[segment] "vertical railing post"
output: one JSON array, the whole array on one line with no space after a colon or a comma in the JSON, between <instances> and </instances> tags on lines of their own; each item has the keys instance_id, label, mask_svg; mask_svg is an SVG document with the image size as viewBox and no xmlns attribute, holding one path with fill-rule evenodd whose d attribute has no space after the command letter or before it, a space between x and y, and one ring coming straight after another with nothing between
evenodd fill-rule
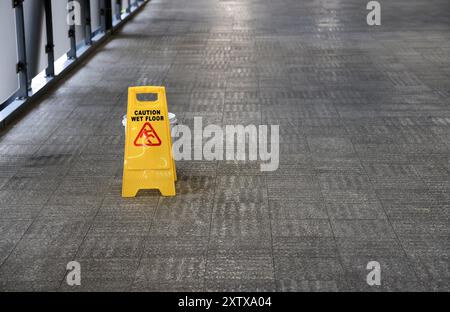
<instances>
[{"instance_id":1,"label":"vertical railing post","mask_svg":"<svg viewBox=\"0 0 450 312\"><path fill-rule=\"evenodd\" d=\"M122 0L116 0L115 3L115 14L116 20L120 21L121 19L122 2Z\"/></svg>"},{"instance_id":2,"label":"vertical railing post","mask_svg":"<svg viewBox=\"0 0 450 312\"><path fill-rule=\"evenodd\" d=\"M23 4L23 0L13 0L12 4L15 11L16 37L17 48L18 58L18 62L16 66L16 71L19 76L19 88L16 94L18 98L28 98L28 91L30 87L28 79L27 67L26 48L25 32L24 19Z\"/></svg>"},{"instance_id":3,"label":"vertical railing post","mask_svg":"<svg viewBox=\"0 0 450 312\"><path fill-rule=\"evenodd\" d=\"M45 53L47 54L48 64L46 70L46 77L55 77L54 64L54 45L53 34L52 11L52 7L51 0L44 0L45 17L46 25L46 30L47 42L45 48Z\"/></svg>"},{"instance_id":4,"label":"vertical railing post","mask_svg":"<svg viewBox=\"0 0 450 312\"><path fill-rule=\"evenodd\" d=\"M105 16L106 8L106 0L100 0L99 3L100 22L100 25L101 31L105 33L106 31L106 14Z\"/></svg>"},{"instance_id":5,"label":"vertical railing post","mask_svg":"<svg viewBox=\"0 0 450 312\"><path fill-rule=\"evenodd\" d=\"M91 19L91 15L90 0L85 0L84 3L85 26L85 44L88 45L92 45L92 32Z\"/></svg>"},{"instance_id":6,"label":"vertical railing post","mask_svg":"<svg viewBox=\"0 0 450 312\"><path fill-rule=\"evenodd\" d=\"M70 21L68 35L70 42L70 49L67 54L69 60L70 59L76 59L77 55L75 30L76 26L75 20L78 18L76 16L75 19ZM68 13L71 14L75 14L80 12L74 12L75 8L74 3L73 5L72 0L68 0Z\"/></svg>"},{"instance_id":7,"label":"vertical railing post","mask_svg":"<svg viewBox=\"0 0 450 312\"><path fill-rule=\"evenodd\" d=\"M128 0L127 3L127 5L126 12L129 13L131 12L131 0Z\"/></svg>"},{"instance_id":8,"label":"vertical railing post","mask_svg":"<svg viewBox=\"0 0 450 312\"><path fill-rule=\"evenodd\" d=\"M113 0L100 0L100 12L101 28L104 33L108 32L112 27L112 8L111 1Z\"/></svg>"}]
</instances>

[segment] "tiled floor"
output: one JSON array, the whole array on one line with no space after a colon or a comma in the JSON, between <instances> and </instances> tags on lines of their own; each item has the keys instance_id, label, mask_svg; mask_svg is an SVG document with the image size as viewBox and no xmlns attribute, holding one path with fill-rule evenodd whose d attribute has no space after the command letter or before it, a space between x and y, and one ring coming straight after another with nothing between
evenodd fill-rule
<instances>
[{"instance_id":1,"label":"tiled floor","mask_svg":"<svg viewBox=\"0 0 450 312\"><path fill-rule=\"evenodd\" d=\"M450 2L446 0L402 0L382 1L382 27L369 27L366 23L366 1L354 0L227 0L154 0L67 81L0 135L0 290L237 290L332 290L450 290ZM204 116L204 124L279 124L281 133L281 167L273 173L260 173L257 163L213 161L178 161L177 197L163 198L153 191L142 192L135 200L120 197L124 139L121 120L126 108L127 87L131 85L166 85L169 107L184 124L192 124L193 116ZM73 259L81 263L83 285L74 289L65 283L66 264ZM382 265L382 286L370 287L366 284L367 262L374 260Z\"/></svg>"}]
</instances>

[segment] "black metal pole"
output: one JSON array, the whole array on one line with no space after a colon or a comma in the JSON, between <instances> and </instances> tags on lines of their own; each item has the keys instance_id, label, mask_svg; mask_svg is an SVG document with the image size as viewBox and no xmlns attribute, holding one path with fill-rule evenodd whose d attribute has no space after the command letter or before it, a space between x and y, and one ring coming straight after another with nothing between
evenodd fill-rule
<instances>
[{"instance_id":1,"label":"black metal pole","mask_svg":"<svg viewBox=\"0 0 450 312\"><path fill-rule=\"evenodd\" d=\"M106 32L106 1L104 0L100 0L99 3L100 22L100 27L102 32Z\"/></svg>"},{"instance_id":2,"label":"black metal pole","mask_svg":"<svg viewBox=\"0 0 450 312\"><path fill-rule=\"evenodd\" d=\"M123 0L116 0L115 11L116 18L117 20L121 20L122 1Z\"/></svg>"},{"instance_id":3,"label":"black metal pole","mask_svg":"<svg viewBox=\"0 0 450 312\"><path fill-rule=\"evenodd\" d=\"M30 87L28 79L27 66L26 51L25 28L24 23L23 4L23 0L13 0L12 4L15 11L17 51L18 55L18 62L16 68L16 70L19 75L19 88L16 94L18 98L28 98L28 90Z\"/></svg>"},{"instance_id":4,"label":"black metal pole","mask_svg":"<svg viewBox=\"0 0 450 312\"><path fill-rule=\"evenodd\" d=\"M106 0L106 13L105 11L106 17L106 28L107 30L111 30L113 28L113 24L112 7L112 1L114 0Z\"/></svg>"},{"instance_id":5,"label":"black metal pole","mask_svg":"<svg viewBox=\"0 0 450 312\"><path fill-rule=\"evenodd\" d=\"M70 41L70 49L67 54L68 58L71 59L76 59L77 55L76 54L76 46L75 27L75 21L77 18L75 17L71 22L69 26L68 36ZM69 5L68 8L68 12L69 14L73 13L77 13L79 12L74 12L75 8L73 4L72 5L72 0L68 0Z\"/></svg>"},{"instance_id":6,"label":"black metal pole","mask_svg":"<svg viewBox=\"0 0 450 312\"><path fill-rule=\"evenodd\" d=\"M88 45L92 45L92 32L91 19L91 15L90 0L85 0L84 3L85 23L85 44Z\"/></svg>"},{"instance_id":7,"label":"black metal pole","mask_svg":"<svg viewBox=\"0 0 450 312\"><path fill-rule=\"evenodd\" d=\"M52 9L51 0L44 0L45 15L46 23L46 27L47 43L45 47L45 51L47 55L48 60L48 64L46 70L46 76L49 77L53 77L55 76L54 65L54 47L53 32L52 13Z\"/></svg>"},{"instance_id":8,"label":"black metal pole","mask_svg":"<svg viewBox=\"0 0 450 312\"><path fill-rule=\"evenodd\" d=\"M113 0L100 0L100 12L101 28L104 33L108 32L112 27L112 6L111 1Z\"/></svg>"},{"instance_id":9,"label":"black metal pole","mask_svg":"<svg viewBox=\"0 0 450 312\"><path fill-rule=\"evenodd\" d=\"M131 0L128 0L127 3L127 5L126 12L129 13L131 12Z\"/></svg>"}]
</instances>

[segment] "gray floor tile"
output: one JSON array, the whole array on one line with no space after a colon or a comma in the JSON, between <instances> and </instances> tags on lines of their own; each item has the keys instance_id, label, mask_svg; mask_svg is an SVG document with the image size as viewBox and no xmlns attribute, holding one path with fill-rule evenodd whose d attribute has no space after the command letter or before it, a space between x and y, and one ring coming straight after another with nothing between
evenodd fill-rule
<instances>
[{"instance_id":1,"label":"gray floor tile","mask_svg":"<svg viewBox=\"0 0 450 312\"><path fill-rule=\"evenodd\" d=\"M132 289L138 291L143 291L147 290L152 291L158 290L169 291L199 291L203 289L203 281L205 274L205 269L206 261L204 257L194 256L154 256L154 257L142 259L139 267L136 273Z\"/></svg>"},{"instance_id":2,"label":"gray floor tile","mask_svg":"<svg viewBox=\"0 0 450 312\"><path fill-rule=\"evenodd\" d=\"M144 236L130 235L115 235L107 234L105 235L87 235L84 239L77 253L77 259L135 259L140 256L144 240Z\"/></svg>"},{"instance_id":3,"label":"gray floor tile","mask_svg":"<svg viewBox=\"0 0 450 312\"><path fill-rule=\"evenodd\" d=\"M271 255L254 255L250 256L236 255L215 255L208 257L206 269L206 279L219 280L241 280L245 281L252 280L267 280L273 279L273 263Z\"/></svg>"},{"instance_id":4,"label":"gray floor tile","mask_svg":"<svg viewBox=\"0 0 450 312\"><path fill-rule=\"evenodd\" d=\"M88 231L90 226L90 221L82 217L81 219L77 218L67 219L39 217L31 224L24 234L24 238L35 239L67 238L80 237L84 237Z\"/></svg>"},{"instance_id":5,"label":"gray floor tile","mask_svg":"<svg viewBox=\"0 0 450 312\"><path fill-rule=\"evenodd\" d=\"M332 229L328 220L320 219L307 219L303 220L287 219L283 218L283 219L272 220L271 223L272 232L274 237L280 236L303 237L303 236L310 237L333 237Z\"/></svg>"},{"instance_id":6,"label":"gray floor tile","mask_svg":"<svg viewBox=\"0 0 450 312\"><path fill-rule=\"evenodd\" d=\"M19 282L30 281L43 281L48 282L61 281L65 274L67 264L70 260L70 258L52 258L48 257L44 258L25 258L9 257L0 268L0 280L3 282L11 282L15 281Z\"/></svg>"},{"instance_id":7,"label":"gray floor tile","mask_svg":"<svg viewBox=\"0 0 450 312\"><path fill-rule=\"evenodd\" d=\"M347 289L342 289L341 285L345 285L345 281L337 280L326 280L322 281L318 280L297 280L294 278L287 277L283 278L277 279L277 291L288 292L335 292Z\"/></svg>"},{"instance_id":8,"label":"gray floor tile","mask_svg":"<svg viewBox=\"0 0 450 312\"><path fill-rule=\"evenodd\" d=\"M336 239L337 249L339 250L339 254L343 257L374 257L372 258L381 257L400 257L406 255L400 243L397 239L393 238L385 238L363 239L356 238L350 237L345 237Z\"/></svg>"},{"instance_id":9,"label":"gray floor tile","mask_svg":"<svg viewBox=\"0 0 450 312\"><path fill-rule=\"evenodd\" d=\"M285 236L287 237L279 236L281 237L275 236L273 239L273 252L275 257L301 257L314 259L315 258L336 258L339 256L335 241L330 237L325 238L319 237L299 237Z\"/></svg>"},{"instance_id":10,"label":"gray floor tile","mask_svg":"<svg viewBox=\"0 0 450 312\"><path fill-rule=\"evenodd\" d=\"M268 208L265 203L243 202L224 202L214 206L211 223L211 235L214 236L224 237L226 236L230 237L234 236L239 237L256 237L269 236L270 232L270 223L269 219Z\"/></svg>"},{"instance_id":11,"label":"gray floor tile","mask_svg":"<svg viewBox=\"0 0 450 312\"><path fill-rule=\"evenodd\" d=\"M368 263L372 261L377 261L380 265L380 276L381 288L388 289L393 288L394 291L397 287L401 288L408 287L408 283L414 285L411 289L421 289L414 286L420 283L414 269L413 263L404 257L389 257L379 256L375 257L369 256L364 257L343 257L343 263L344 269L349 280L356 282L354 286L369 288L366 280L368 275L371 270L366 268Z\"/></svg>"},{"instance_id":12,"label":"gray floor tile","mask_svg":"<svg viewBox=\"0 0 450 312\"><path fill-rule=\"evenodd\" d=\"M53 292L57 291L59 287L60 281L48 281L44 280L30 281L21 281L16 280L12 281L0 281L0 290L3 292Z\"/></svg>"},{"instance_id":13,"label":"gray floor tile","mask_svg":"<svg viewBox=\"0 0 450 312\"><path fill-rule=\"evenodd\" d=\"M56 237L32 238L24 237L16 246L10 257L21 259L44 259L47 257L58 259L58 258L65 259L75 256L79 247L82 242L83 238L75 236L76 237L61 237L63 238Z\"/></svg>"},{"instance_id":14,"label":"gray floor tile","mask_svg":"<svg viewBox=\"0 0 450 312\"><path fill-rule=\"evenodd\" d=\"M276 290L275 284L273 279L216 279L205 279L205 291L210 292L221 292L225 291L232 292L250 292L248 291L257 292L272 292Z\"/></svg>"},{"instance_id":15,"label":"gray floor tile","mask_svg":"<svg viewBox=\"0 0 450 312\"><path fill-rule=\"evenodd\" d=\"M140 261L137 259L119 259L112 258L108 259L74 259L80 263L81 287L68 287L65 276L62 280L61 284L62 290L77 290L77 288L81 290L92 290L96 289L97 291L101 289L106 290L117 286L117 284L121 284L122 290L129 290L130 288ZM92 284L99 286L97 290Z\"/></svg>"},{"instance_id":16,"label":"gray floor tile","mask_svg":"<svg viewBox=\"0 0 450 312\"><path fill-rule=\"evenodd\" d=\"M425 234L418 235L413 235L399 236L400 242L403 248L407 254L416 257L442 257L446 258L450 257L450 251L449 236L437 236Z\"/></svg>"},{"instance_id":17,"label":"gray floor tile","mask_svg":"<svg viewBox=\"0 0 450 312\"><path fill-rule=\"evenodd\" d=\"M316 281L339 280L343 279L344 275L344 271L339 261L339 260L331 258L313 258L311 259L302 257L284 256L279 255L274 258L276 279L282 280L286 278L297 282L302 281Z\"/></svg>"},{"instance_id":18,"label":"gray floor tile","mask_svg":"<svg viewBox=\"0 0 450 312\"><path fill-rule=\"evenodd\" d=\"M194 256L198 255L205 256L208 248L208 236L175 236L171 237L163 236L147 236L144 243L143 257L150 258L158 256L162 256L162 257L175 255L190 255Z\"/></svg>"},{"instance_id":19,"label":"gray floor tile","mask_svg":"<svg viewBox=\"0 0 450 312\"><path fill-rule=\"evenodd\" d=\"M133 220L129 221L125 220L119 220L104 218L98 215L95 220L90 224L89 231L89 235L98 235L100 236L117 235L144 236L148 233L150 227L150 223L145 220Z\"/></svg>"},{"instance_id":20,"label":"gray floor tile","mask_svg":"<svg viewBox=\"0 0 450 312\"><path fill-rule=\"evenodd\" d=\"M329 215L330 219L383 219L387 218L382 206L378 201L364 201L366 202L352 203L345 203L327 202L325 205Z\"/></svg>"},{"instance_id":21,"label":"gray floor tile","mask_svg":"<svg viewBox=\"0 0 450 312\"><path fill-rule=\"evenodd\" d=\"M299 200L295 200L270 200L269 203L271 219L278 219L282 218L291 219L327 219L328 217L325 205L321 202L306 202Z\"/></svg>"}]
</instances>

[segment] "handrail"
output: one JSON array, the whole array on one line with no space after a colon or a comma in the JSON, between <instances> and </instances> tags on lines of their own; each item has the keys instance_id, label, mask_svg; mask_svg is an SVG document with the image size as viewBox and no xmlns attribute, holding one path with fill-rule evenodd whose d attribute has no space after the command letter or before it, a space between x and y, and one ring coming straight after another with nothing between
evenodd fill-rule
<instances>
[{"instance_id":1,"label":"handrail","mask_svg":"<svg viewBox=\"0 0 450 312\"><path fill-rule=\"evenodd\" d=\"M85 39L82 43L76 43L76 28L73 24L69 29L68 38L70 41L70 48L68 52L60 58L55 60L54 53L53 30L51 0L44 0L45 21L47 37L47 42L45 48L45 53L47 54L48 64L46 69L30 80L28 76L24 18L23 11L23 4L24 0L12 0L12 5L15 12L17 52L17 72L19 76L19 84L18 88L7 100L0 104L0 129L4 128L14 116L31 103L41 96L53 85L60 80L73 68L77 65L114 31L125 23L146 4L149 0L127 0L127 8L122 12L122 1L118 0L99 0L99 7L100 25L99 29L92 30L90 0L80 0L83 4L85 21L84 25ZM117 9L113 17L112 10L113 4ZM68 13L75 8L68 6Z\"/></svg>"}]
</instances>

